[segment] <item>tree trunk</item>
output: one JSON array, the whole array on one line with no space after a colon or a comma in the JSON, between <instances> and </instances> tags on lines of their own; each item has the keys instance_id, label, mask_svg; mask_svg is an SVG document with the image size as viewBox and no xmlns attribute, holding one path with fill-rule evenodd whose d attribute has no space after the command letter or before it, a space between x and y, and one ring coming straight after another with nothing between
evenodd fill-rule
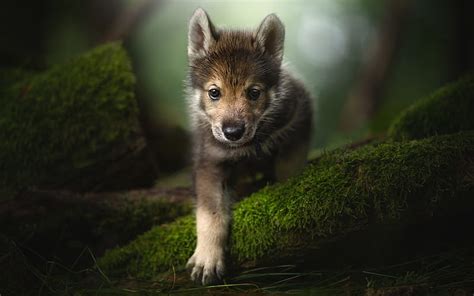
<instances>
[{"instance_id":1,"label":"tree trunk","mask_svg":"<svg viewBox=\"0 0 474 296\"><path fill-rule=\"evenodd\" d=\"M399 39L404 21L408 12L409 1L405 0L391 0L386 6L386 12L377 36L368 51L368 61L362 68L353 88L349 93L348 98L341 114L340 128L345 132L356 130L366 124L374 115L378 109L384 85L391 65L399 45Z\"/></svg>"}]
</instances>

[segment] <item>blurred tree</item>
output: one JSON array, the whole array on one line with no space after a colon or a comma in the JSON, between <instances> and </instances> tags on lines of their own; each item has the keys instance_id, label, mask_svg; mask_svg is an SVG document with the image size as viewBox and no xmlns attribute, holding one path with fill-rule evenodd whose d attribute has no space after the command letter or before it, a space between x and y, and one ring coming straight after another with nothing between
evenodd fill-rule
<instances>
[{"instance_id":1,"label":"blurred tree","mask_svg":"<svg viewBox=\"0 0 474 296\"><path fill-rule=\"evenodd\" d=\"M474 69L474 20L472 17L472 13L474 10L474 2L467 0L453 0L454 7L453 18L454 25L452 31L452 33L455 39L453 44L452 57L452 62L451 79L455 79L461 75L468 73Z\"/></svg>"},{"instance_id":2,"label":"blurred tree","mask_svg":"<svg viewBox=\"0 0 474 296\"><path fill-rule=\"evenodd\" d=\"M341 113L339 129L343 132L348 133L364 129L369 125L372 131L383 131L393 115L410 103L414 99L424 94L428 89L458 78L474 69L474 21L469 15L474 7L474 3L467 0L443 1L420 1L414 2L402 0L394 0L387 3L385 7L385 15L378 30L377 37L368 52L366 63L362 65L359 75L348 93L347 100Z\"/></svg>"},{"instance_id":3,"label":"blurred tree","mask_svg":"<svg viewBox=\"0 0 474 296\"><path fill-rule=\"evenodd\" d=\"M362 127L367 121L373 117L379 106L384 85L387 79L388 74L399 46L404 23L410 8L408 0L392 0L387 2L385 9L385 15L378 30L377 35L367 52L368 60L362 67L354 85L349 91L348 98L341 113L341 119L340 126L343 131L353 131Z\"/></svg>"},{"instance_id":4,"label":"blurred tree","mask_svg":"<svg viewBox=\"0 0 474 296\"><path fill-rule=\"evenodd\" d=\"M133 34L142 21L147 18L150 13L154 11L161 2L157 0L140 0L138 1L134 1L128 5L126 5L121 11L114 19L111 24L107 29L108 30L101 38L100 42L106 42L118 40L127 39Z\"/></svg>"}]
</instances>

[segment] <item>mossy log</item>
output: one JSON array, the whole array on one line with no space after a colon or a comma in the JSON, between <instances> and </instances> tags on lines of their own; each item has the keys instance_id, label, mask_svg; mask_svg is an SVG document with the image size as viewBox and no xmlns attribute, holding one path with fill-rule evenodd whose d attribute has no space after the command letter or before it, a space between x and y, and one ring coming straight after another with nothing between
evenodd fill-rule
<instances>
[{"instance_id":1,"label":"mossy log","mask_svg":"<svg viewBox=\"0 0 474 296\"><path fill-rule=\"evenodd\" d=\"M178 217L192 212L192 205L186 191L175 191L151 189L116 193L96 193L80 194L68 192L36 192L24 198L20 197L3 203L0 212L0 269L5 271L0 278L0 286L4 295L31 295L50 284L60 287L65 272L61 267L59 274L55 264L80 269L94 265L94 256L101 256L106 249L129 242L133 238L154 226L173 221ZM49 274L48 279L40 280L44 274Z\"/></svg>"},{"instance_id":2,"label":"mossy log","mask_svg":"<svg viewBox=\"0 0 474 296\"><path fill-rule=\"evenodd\" d=\"M399 140L405 140L418 139L438 135L448 134L460 131L474 130L474 76L471 75L448 85L440 89L429 96L418 101L405 111L400 114L394 121L389 130L389 135L392 139Z\"/></svg>"},{"instance_id":3,"label":"mossy log","mask_svg":"<svg viewBox=\"0 0 474 296\"><path fill-rule=\"evenodd\" d=\"M2 107L0 111L0 197L11 198L13 192L33 187L50 188L69 188L81 190L116 189L125 188L132 183L152 183L154 167L148 153L145 139L142 135L139 119L139 112L135 96L135 78L128 55L119 43L112 43L94 49L64 64L54 66L47 70L38 74L19 71L3 71L1 76L0 101Z\"/></svg>"},{"instance_id":4,"label":"mossy log","mask_svg":"<svg viewBox=\"0 0 474 296\"><path fill-rule=\"evenodd\" d=\"M172 221L178 217L191 213L192 205L188 190L166 190L151 189L112 193L93 193L81 194L69 192L28 192L28 196L3 202L0 211L0 233L10 239L29 245L41 252L43 256L48 257L50 252L55 252L55 256L67 254L74 254L68 258L74 258L81 252L76 248L83 248L86 244L97 255L101 254L108 248L125 243L154 226ZM60 253L56 250L51 250L51 242L63 246Z\"/></svg>"},{"instance_id":5,"label":"mossy log","mask_svg":"<svg viewBox=\"0 0 474 296\"><path fill-rule=\"evenodd\" d=\"M367 145L352 151L338 150L325 154L306 168L302 174L283 183L266 187L236 205L234 211L230 254L237 264L254 264L305 250L309 250L337 237L374 225L390 221L403 221L408 218L429 216L441 211L456 211L451 207L445 208L446 204L460 204L464 197L472 198L474 191L474 131L405 142L391 142ZM190 215L179 219L173 223L154 228L126 246L108 251L99 261L100 267L109 275L129 274L136 277L149 278L173 267L182 266L192 253L195 243L194 217Z\"/></svg>"}]
</instances>

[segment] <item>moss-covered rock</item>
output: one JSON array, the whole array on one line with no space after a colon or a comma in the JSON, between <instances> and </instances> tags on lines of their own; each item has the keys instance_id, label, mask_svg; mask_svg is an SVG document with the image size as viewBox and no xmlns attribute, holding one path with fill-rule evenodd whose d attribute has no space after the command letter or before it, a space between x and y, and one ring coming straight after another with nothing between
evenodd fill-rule
<instances>
[{"instance_id":1,"label":"moss-covered rock","mask_svg":"<svg viewBox=\"0 0 474 296\"><path fill-rule=\"evenodd\" d=\"M6 71L1 74L2 86L0 93L0 187L4 195L22 188L40 185L62 185L66 183L73 184L79 188L92 189L99 182L104 182L104 176L114 169L112 164L125 155L135 154L135 158L144 157L140 154L145 144L139 133L138 109L135 97L135 80L130 61L125 51L118 42L98 47L64 64L54 66L44 72L33 75L20 71ZM88 177L96 173L94 184Z\"/></svg>"},{"instance_id":2,"label":"moss-covered rock","mask_svg":"<svg viewBox=\"0 0 474 296\"><path fill-rule=\"evenodd\" d=\"M313 246L332 238L387 221L403 221L407 217L419 217L432 215L439 210L448 211L453 207L443 207L447 204L456 205L465 196L472 196L474 186L473 173L474 131L405 142L393 142L368 145L352 151L338 150L325 154L306 168L302 174L284 183L266 187L236 205L234 213L230 254L237 263L265 260L279 254L288 253L308 248L309 243ZM150 278L161 272L184 264L193 251L195 241L194 216L186 216L173 223L155 228L139 237L128 245L109 251L100 259L99 264L108 275L129 274L137 277Z\"/></svg>"},{"instance_id":3,"label":"moss-covered rock","mask_svg":"<svg viewBox=\"0 0 474 296\"><path fill-rule=\"evenodd\" d=\"M474 130L474 76L470 76L448 85L440 89L429 96L419 101L410 107L405 111L394 121L389 130L389 136L396 140L405 140L418 139L430 136L448 134L460 131Z\"/></svg>"}]
</instances>

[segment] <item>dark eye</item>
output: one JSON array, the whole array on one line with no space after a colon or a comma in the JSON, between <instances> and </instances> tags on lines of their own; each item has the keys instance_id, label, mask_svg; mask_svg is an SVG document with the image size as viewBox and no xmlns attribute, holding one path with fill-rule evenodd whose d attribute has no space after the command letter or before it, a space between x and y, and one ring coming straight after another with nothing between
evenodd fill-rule
<instances>
[{"instance_id":1,"label":"dark eye","mask_svg":"<svg viewBox=\"0 0 474 296\"><path fill-rule=\"evenodd\" d=\"M255 88L250 88L247 93L249 99L252 100L256 100L260 97L261 91L259 89Z\"/></svg>"},{"instance_id":2,"label":"dark eye","mask_svg":"<svg viewBox=\"0 0 474 296\"><path fill-rule=\"evenodd\" d=\"M208 91L208 94L211 100L219 100L220 96L220 92L219 89L215 88L213 88Z\"/></svg>"}]
</instances>

